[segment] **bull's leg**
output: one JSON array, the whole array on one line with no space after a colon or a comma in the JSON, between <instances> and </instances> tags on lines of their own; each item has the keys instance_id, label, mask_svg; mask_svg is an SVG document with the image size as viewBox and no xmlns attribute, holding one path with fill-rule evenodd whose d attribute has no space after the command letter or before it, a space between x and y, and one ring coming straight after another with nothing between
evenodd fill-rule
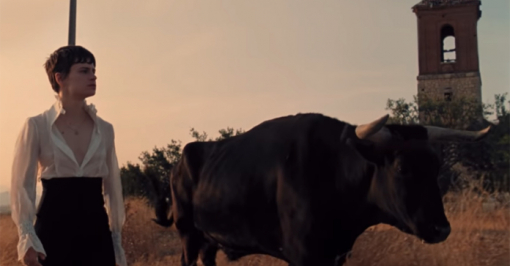
<instances>
[{"instance_id":1,"label":"bull's leg","mask_svg":"<svg viewBox=\"0 0 510 266\"><path fill-rule=\"evenodd\" d=\"M183 251L181 257L181 262L182 266L196 266L198 258L199 252L203 244L203 238L200 232L194 229L192 232L181 233L181 242L183 247Z\"/></svg>"},{"instance_id":2,"label":"bull's leg","mask_svg":"<svg viewBox=\"0 0 510 266\"><path fill-rule=\"evenodd\" d=\"M182 248L181 262L182 266L196 266L200 249L201 249L205 241L202 233L194 227L194 223L191 215L182 211L180 212L173 212L178 215L176 215L175 220L176 221L175 225L178 231L181 240Z\"/></svg>"},{"instance_id":3,"label":"bull's leg","mask_svg":"<svg viewBox=\"0 0 510 266\"><path fill-rule=\"evenodd\" d=\"M211 243L205 239L203 233L197 229L188 222L184 222L180 219L176 226L179 232L183 249L181 257L181 262L182 266L196 266L199 254L204 266L215 266L216 255L218 250L218 248L215 244Z\"/></svg>"},{"instance_id":4,"label":"bull's leg","mask_svg":"<svg viewBox=\"0 0 510 266\"><path fill-rule=\"evenodd\" d=\"M200 257L204 266L215 266L216 264L216 257L218 249L217 245L214 244L206 241L203 246L201 250Z\"/></svg>"}]
</instances>

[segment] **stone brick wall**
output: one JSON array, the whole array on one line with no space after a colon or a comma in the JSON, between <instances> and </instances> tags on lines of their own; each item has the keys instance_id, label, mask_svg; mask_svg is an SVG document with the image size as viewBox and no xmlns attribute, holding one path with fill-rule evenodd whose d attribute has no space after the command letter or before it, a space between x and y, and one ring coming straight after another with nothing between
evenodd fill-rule
<instances>
[{"instance_id":1,"label":"stone brick wall","mask_svg":"<svg viewBox=\"0 0 510 266\"><path fill-rule=\"evenodd\" d=\"M471 72L467 73L455 73L447 74L425 75L418 76L418 97L420 100L424 96L430 99L441 101L445 101L445 93L451 93L452 99L464 97L467 98L473 98L481 102L481 80L479 72Z\"/></svg>"},{"instance_id":2,"label":"stone brick wall","mask_svg":"<svg viewBox=\"0 0 510 266\"><path fill-rule=\"evenodd\" d=\"M446 101L445 97L445 93L449 93L451 102L463 99L466 100L475 100L480 104L482 103L481 86L481 78L479 72L469 72L467 73L454 73L448 74L422 75L418 76L418 106L423 105L425 99L441 102ZM420 111L419 116L421 123L428 124L428 119ZM481 113L479 119L483 118Z\"/></svg>"}]
</instances>

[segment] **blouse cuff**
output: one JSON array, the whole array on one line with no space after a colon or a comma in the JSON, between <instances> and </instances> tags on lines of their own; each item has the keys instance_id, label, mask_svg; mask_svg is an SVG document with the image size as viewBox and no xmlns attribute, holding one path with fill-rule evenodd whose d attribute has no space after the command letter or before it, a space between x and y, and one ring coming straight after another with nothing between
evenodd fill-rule
<instances>
[{"instance_id":1,"label":"blouse cuff","mask_svg":"<svg viewBox=\"0 0 510 266\"><path fill-rule=\"evenodd\" d=\"M46 257L46 253L40 240L37 236L34 229L33 225L26 223L21 223L18 227L19 239L17 247L18 253L18 260L21 261L30 247L31 247L37 252L43 253Z\"/></svg>"},{"instance_id":2,"label":"blouse cuff","mask_svg":"<svg viewBox=\"0 0 510 266\"><path fill-rule=\"evenodd\" d=\"M119 232L112 232L112 237L115 255L116 264L120 266L127 266L127 263L125 254L124 250L122 246L122 240L121 233Z\"/></svg>"}]
</instances>

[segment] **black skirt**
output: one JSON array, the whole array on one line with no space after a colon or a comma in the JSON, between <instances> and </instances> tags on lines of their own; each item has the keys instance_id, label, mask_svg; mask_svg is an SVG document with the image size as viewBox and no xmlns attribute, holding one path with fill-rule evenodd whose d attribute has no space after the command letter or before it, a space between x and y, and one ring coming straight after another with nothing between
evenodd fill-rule
<instances>
[{"instance_id":1,"label":"black skirt","mask_svg":"<svg viewBox=\"0 0 510 266\"><path fill-rule=\"evenodd\" d=\"M58 266L56 265L76 266L80 265L115 266L115 258L109 222L105 207L102 191L102 178L75 177L65 178L42 179L43 190L41 199L38 208L35 229L37 235L41 241L47 255L45 260L39 260L43 266Z\"/></svg>"}]
</instances>

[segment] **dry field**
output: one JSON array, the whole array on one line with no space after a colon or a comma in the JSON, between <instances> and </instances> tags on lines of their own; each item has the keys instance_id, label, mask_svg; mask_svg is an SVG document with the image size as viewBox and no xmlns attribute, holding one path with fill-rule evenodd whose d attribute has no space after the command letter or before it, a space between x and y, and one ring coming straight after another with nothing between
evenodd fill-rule
<instances>
[{"instance_id":1,"label":"dry field","mask_svg":"<svg viewBox=\"0 0 510 266\"><path fill-rule=\"evenodd\" d=\"M373 265L386 266L418 265L437 266L453 265L474 266L483 266L487 265L502 266L510 266L510 218L508 197L497 197L501 199L495 203L487 203L486 197L475 196L472 192L471 193L449 194L445 197L445 205L448 217L452 226L452 232L450 236L445 242L434 245L423 244L413 236L407 235L389 226L381 225L372 227L359 237L353 249L353 255L346 265L351 266ZM154 216L153 211L147 208L140 199L130 199L126 201L127 219L123 234L123 242L130 266L147 266L180 265L180 245L175 228L165 229L158 226L151 221ZM16 260L16 253L17 233L9 215L1 215L0 220L0 266L13 266L20 265ZM217 261L219 266L229 265L234 266L285 266L283 262L267 256L257 255L246 257L236 262L228 262L220 251Z\"/></svg>"}]
</instances>

